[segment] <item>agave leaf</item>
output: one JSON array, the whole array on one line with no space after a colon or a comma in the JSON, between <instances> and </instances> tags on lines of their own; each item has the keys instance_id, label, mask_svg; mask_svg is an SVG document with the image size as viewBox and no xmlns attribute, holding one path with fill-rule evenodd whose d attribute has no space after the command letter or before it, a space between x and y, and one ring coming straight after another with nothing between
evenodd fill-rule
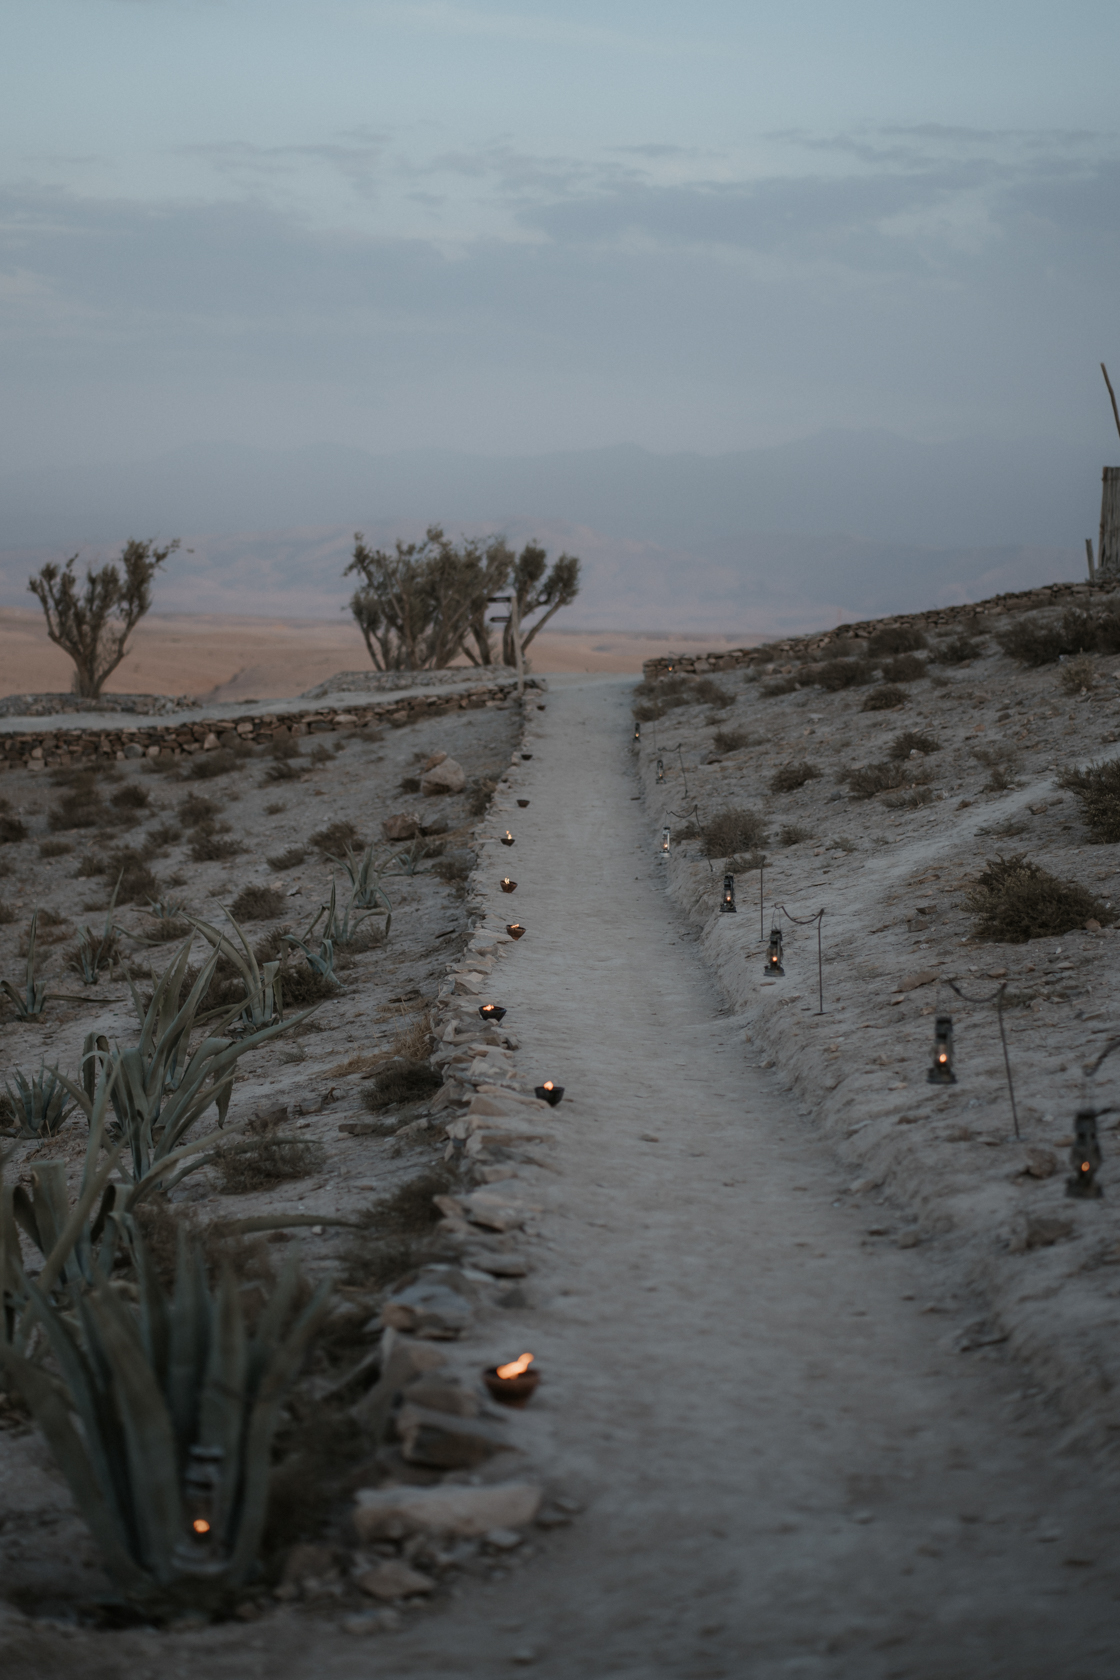
<instances>
[{"instance_id":1,"label":"agave leaf","mask_svg":"<svg viewBox=\"0 0 1120 1680\"><path fill-rule=\"evenodd\" d=\"M243 1488L238 1533L231 1557L231 1577L236 1584L244 1580L255 1563L265 1520L269 1482L271 1442L284 1396L298 1371L310 1340L329 1309L331 1281L323 1280L283 1342L272 1354L264 1368L246 1433L243 1461Z\"/></svg>"},{"instance_id":2,"label":"agave leaf","mask_svg":"<svg viewBox=\"0 0 1120 1680\"><path fill-rule=\"evenodd\" d=\"M197 1442L197 1425L201 1374L207 1362L210 1334L210 1311L204 1266L200 1252L188 1244L186 1233L180 1229L175 1288L170 1311L168 1359L166 1393L176 1439L177 1460L180 1470L185 1466L189 1447Z\"/></svg>"},{"instance_id":3,"label":"agave leaf","mask_svg":"<svg viewBox=\"0 0 1120 1680\"><path fill-rule=\"evenodd\" d=\"M141 1318L141 1329L145 1350L157 1382L164 1393L168 1394L168 1371L170 1340L170 1319L167 1301L146 1243L141 1241L132 1243L132 1254L139 1280Z\"/></svg>"},{"instance_id":4,"label":"agave leaf","mask_svg":"<svg viewBox=\"0 0 1120 1680\"><path fill-rule=\"evenodd\" d=\"M160 1583L168 1583L175 1573L174 1553L184 1536L184 1517L180 1494L175 1436L170 1415L144 1351L134 1319L105 1283L82 1298L113 1374L115 1396L123 1430L141 1562L149 1566Z\"/></svg>"},{"instance_id":5,"label":"agave leaf","mask_svg":"<svg viewBox=\"0 0 1120 1680\"><path fill-rule=\"evenodd\" d=\"M227 1542L232 1537L230 1533L240 1475L240 1451L246 1399L247 1351L244 1320L238 1290L230 1268L225 1266L211 1320L211 1342L200 1402L198 1444L223 1450L223 1466L215 1508L214 1526Z\"/></svg>"},{"instance_id":6,"label":"agave leaf","mask_svg":"<svg viewBox=\"0 0 1120 1680\"><path fill-rule=\"evenodd\" d=\"M116 1515L110 1507L92 1469L86 1447L71 1422L66 1403L44 1371L0 1344L0 1360L16 1381L67 1480L76 1503L103 1556L110 1575L123 1590L142 1595L151 1583L132 1560Z\"/></svg>"}]
</instances>

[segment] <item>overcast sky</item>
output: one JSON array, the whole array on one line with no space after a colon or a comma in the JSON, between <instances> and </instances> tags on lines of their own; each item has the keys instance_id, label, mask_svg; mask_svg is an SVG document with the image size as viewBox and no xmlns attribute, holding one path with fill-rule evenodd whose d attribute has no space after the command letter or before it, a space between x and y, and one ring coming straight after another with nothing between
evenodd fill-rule
<instances>
[{"instance_id":1,"label":"overcast sky","mask_svg":"<svg viewBox=\"0 0 1120 1680\"><path fill-rule=\"evenodd\" d=\"M726 451L805 436L825 427L888 427L916 439L1062 435L1105 460L1119 451L1097 363L1120 360L1120 148L1115 121L1120 9L1113 0L643 0L401 0L5 0L0 12L0 447L6 468L143 456L202 439L274 446L341 441L380 451L431 445L504 454L633 442L658 450Z\"/></svg>"}]
</instances>

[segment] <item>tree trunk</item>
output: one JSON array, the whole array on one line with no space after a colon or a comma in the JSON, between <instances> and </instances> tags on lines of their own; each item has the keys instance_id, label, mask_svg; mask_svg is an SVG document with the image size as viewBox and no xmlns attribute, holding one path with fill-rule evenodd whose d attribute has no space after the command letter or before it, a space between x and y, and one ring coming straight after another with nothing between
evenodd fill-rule
<instances>
[{"instance_id":1,"label":"tree trunk","mask_svg":"<svg viewBox=\"0 0 1120 1680\"><path fill-rule=\"evenodd\" d=\"M1102 473L1102 496L1100 529L1097 562L1098 572L1120 573L1120 467L1104 467Z\"/></svg>"}]
</instances>

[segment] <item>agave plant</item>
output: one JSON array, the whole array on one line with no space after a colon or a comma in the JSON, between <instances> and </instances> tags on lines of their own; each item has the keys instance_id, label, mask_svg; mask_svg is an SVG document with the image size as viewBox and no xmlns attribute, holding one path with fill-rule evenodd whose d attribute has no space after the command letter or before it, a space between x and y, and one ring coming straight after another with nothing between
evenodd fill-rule
<instances>
[{"instance_id":1,"label":"agave plant","mask_svg":"<svg viewBox=\"0 0 1120 1680\"><path fill-rule=\"evenodd\" d=\"M301 950L315 973L333 982L337 979L334 972L334 941L325 930L320 937L318 949L313 949L309 942L321 918L330 913L334 903L334 889L332 883L332 897L330 904L321 906L302 939L292 934L284 934L281 939L292 948Z\"/></svg>"},{"instance_id":2,"label":"agave plant","mask_svg":"<svg viewBox=\"0 0 1120 1680\"><path fill-rule=\"evenodd\" d=\"M360 930L362 923L368 919L373 911L358 908L356 891L352 893L341 913L337 910L337 884L332 880L330 899L325 907L326 917L323 929L323 939L334 945L346 945L352 942Z\"/></svg>"},{"instance_id":3,"label":"agave plant","mask_svg":"<svg viewBox=\"0 0 1120 1680\"><path fill-rule=\"evenodd\" d=\"M160 1184L166 1192L203 1163L214 1150L213 1135L187 1143L186 1133L211 1106L216 1109L219 1129L225 1125L238 1058L306 1018L306 1011L289 1022L278 1021L233 1041L225 1035L205 1036L192 1048L192 1033L205 1018L200 1015L201 1002L212 978L219 954L216 949L201 969L184 1001L182 997L191 942L188 938L158 983L145 1011L133 985L132 996L142 1025L138 1044L124 1048L92 1034L85 1039L80 1085L60 1074L61 1081L88 1116L92 1138L99 1113L104 1114L106 1099L111 1103L122 1142L121 1169L130 1186L122 1202L126 1212Z\"/></svg>"},{"instance_id":4,"label":"agave plant","mask_svg":"<svg viewBox=\"0 0 1120 1680\"><path fill-rule=\"evenodd\" d=\"M211 925L193 917L186 918L208 942L218 957L224 957L238 968L245 984L246 1002L239 1012L242 1025L254 1030L267 1026L279 1018L281 1011L276 979L280 966L280 961L269 961L259 964L243 930L229 911L224 911L236 933L241 949L225 934Z\"/></svg>"},{"instance_id":5,"label":"agave plant","mask_svg":"<svg viewBox=\"0 0 1120 1680\"><path fill-rule=\"evenodd\" d=\"M28 1077L18 1069L13 1071L15 1090L10 1083L5 1085L8 1102L20 1136L40 1138L53 1136L65 1119L70 1107L66 1090L59 1077L57 1069L48 1070L41 1065L39 1072Z\"/></svg>"},{"instance_id":6,"label":"agave plant","mask_svg":"<svg viewBox=\"0 0 1120 1680\"><path fill-rule=\"evenodd\" d=\"M35 978L38 911L31 916L24 986L22 992L8 980L0 981L0 986L14 1007L17 1015L23 1021L41 1016L48 997L46 984Z\"/></svg>"},{"instance_id":7,"label":"agave plant","mask_svg":"<svg viewBox=\"0 0 1120 1680\"><path fill-rule=\"evenodd\" d=\"M246 1329L236 1283L228 1267L211 1290L200 1257L181 1236L174 1293L167 1299L142 1238L137 1234L133 1249L139 1283L139 1307L128 1307L101 1273L92 1284L74 1284L66 1313L34 1282L27 1284L34 1313L62 1375L61 1384L34 1362L0 1343L0 1357L35 1415L121 1595L150 1614L166 1614L185 1608L224 1610L259 1572L259 1552L266 1511L271 1445L281 1406L330 1300L326 1281L298 1311L298 1260L292 1255L252 1334Z\"/></svg>"},{"instance_id":8,"label":"agave plant","mask_svg":"<svg viewBox=\"0 0 1120 1680\"><path fill-rule=\"evenodd\" d=\"M105 923L101 935L96 937L88 926L80 928L77 947L70 961L70 967L81 975L84 985L96 985L99 981L101 970L111 967L118 953L116 939L117 929L112 919L123 874L123 870L118 876L106 913Z\"/></svg>"},{"instance_id":9,"label":"agave plant","mask_svg":"<svg viewBox=\"0 0 1120 1680\"><path fill-rule=\"evenodd\" d=\"M346 846L344 858L331 858L345 869L351 884L351 904L357 908L372 911L383 905L388 914L386 929L386 938L391 920L391 903L381 884L381 873L373 865L373 845L370 844L360 859L350 846Z\"/></svg>"},{"instance_id":10,"label":"agave plant","mask_svg":"<svg viewBox=\"0 0 1120 1680\"><path fill-rule=\"evenodd\" d=\"M154 919L177 921L185 915L185 905L183 900L168 898L170 899L148 900L148 912Z\"/></svg>"}]
</instances>

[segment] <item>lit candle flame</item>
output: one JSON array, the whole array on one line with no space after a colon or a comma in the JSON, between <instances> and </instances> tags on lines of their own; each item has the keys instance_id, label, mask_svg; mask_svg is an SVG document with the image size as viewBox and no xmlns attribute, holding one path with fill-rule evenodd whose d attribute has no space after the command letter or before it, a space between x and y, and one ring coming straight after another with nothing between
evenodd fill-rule
<instances>
[{"instance_id":1,"label":"lit candle flame","mask_svg":"<svg viewBox=\"0 0 1120 1680\"><path fill-rule=\"evenodd\" d=\"M203 1518L195 1518L192 1524L192 1528L195 1534L202 1536L209 1533L211 1527L210 1522Z\"/></svg>"},{"instance_id":2,"label":"lit candle flame","mask_svg":"<svg viewBox=\"0 0 1120 1680\"><path fill-rule=\"evenodd\" d=\"M544 1082L543 1089L551 1091L554 1087L554 1082L548 1080Z\"/></svg>"},{"instance_id":3,"label":"lit candle flame","mask_svg":"<svg viewBox=\"0 0 1120 1680\"><path fill-rule=\"evenodd\" d=\"M507 1380L512 1379L524 1374L533 1362L534 1356L530 1353L523 1353L518 1359L505 1365L497 1367L497 1374L499 1378Z\"/></svg>"}]
</instances>

